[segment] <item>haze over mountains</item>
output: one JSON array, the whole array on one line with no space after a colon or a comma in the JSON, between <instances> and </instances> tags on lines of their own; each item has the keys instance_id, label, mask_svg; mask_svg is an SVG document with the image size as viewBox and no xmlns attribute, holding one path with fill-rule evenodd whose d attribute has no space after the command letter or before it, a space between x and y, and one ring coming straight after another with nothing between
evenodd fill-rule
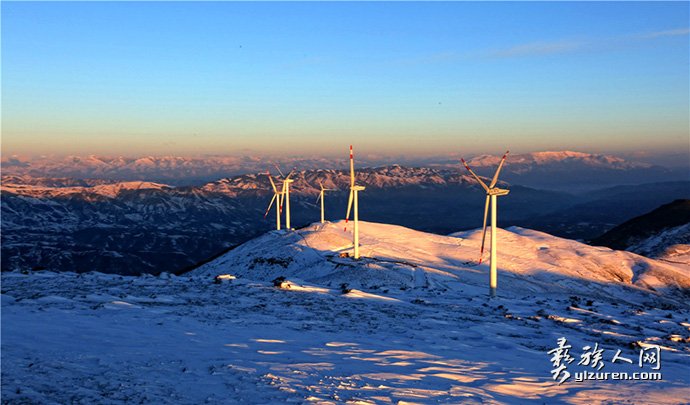
<instances>
[{"instance_id":1,"label":"haze over mountains","mask_svg":"<svg viewBox=\"0 0 690 405\"><path fill-rule=\"evenodd\" d=\"M320 169L338 169L347 167L346 158L307 157L276 157L266 158L247 156L215 156L193 157L169 156L111 157L90 155L84 156L21 158L16 156L2 157L3 173L36 177L64 177L80 179L135 180L153 181L175 185L196 185L221 178L251 173L264 172L276 163L286 169L295 167L301 170ZM567 151L552 151L511 155L503 175L506 181L531 187L575 190L600 188L606 186L660 181L689 180L688 167L667 167L629 160L610 155ZM460 168L460 155L420 158L401 156L368 155L359 153L357 159L357 167L372 167L396 164L412 167ZM488 175L498 162L500 155L478 155L468 161L481 173Z\"/></svg>"},{"instance_id":2,"label":"haze over mountains","mask_svg":"<svg viewBox=\"0 0 690 405\"><path fill-rule=\"evenodd\" d=\"M262 172L271 167L269 162L244 158L209 160L174 158L116 159L107 161L92 156L87 159L48 161L3 163L2 192L2 270L22 269L95 270L128 274L178 272L223 250L274 228L274 216L263 217L271 195L269 180ZM661 182L671 170L609 156L566 152L543 152L509 157L503 173L512 194L500 202L499 226L518 225L573 239L591 239L629 219L676 199L689 197L690 181ZM471 177L452 160L429 167L408 167L393 165L357 170L358 183L368 187L361 197L361 219L401 225L423 231L445 234L480 226L484 200L482 191ZM338 190L326 194L326 219L335 220L344 217L349 184L348 171L328 169L339 162L318 159L301 163L319 168L295 171L291 195L293 228L319 220L319 208L315 203L320 180L326 187ZM632 185L575 193L524 186L521 182L544 184L554 180L586 183L599 178ZM225 170L239 170L248 165L257 169L255 173L219 178L192 186L174 185ZM479 156L469 162L481 173L488 174L495 166L495 157ZM153 180L162 176L178 179L172 184L164 184ZM658 179L654 183L638 184L649 178Z\"/></svg>"}]
</instances>

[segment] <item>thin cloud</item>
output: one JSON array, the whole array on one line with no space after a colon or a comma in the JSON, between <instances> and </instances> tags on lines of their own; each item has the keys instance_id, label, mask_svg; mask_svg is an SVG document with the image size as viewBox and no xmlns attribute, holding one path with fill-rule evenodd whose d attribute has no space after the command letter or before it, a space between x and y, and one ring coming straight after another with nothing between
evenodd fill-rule
<instances>
[{"instance_id":1,"label":"thin cloud","mask_svg":"<svg viewBox=\"0 0 690 405\"><path fill-rule=\"evenodd\" d=\"M491 51L486 54L487 57L507 58L516 57L530 56L545 55L572 52L582 49L587 43L580 41L563 41L559 42L541 42L531 43L514 46L509 48Z\"/></svg>"},{"instance_id":2,"label":"thin cloud","mask_svg":"<svg viewBox=\"0 0 690 405\"><path fill-rule=\"evenodd\" d=\"M618 47L666 37L687 36L690 32L690 28L675 29L644 33L637 34L620 37L614 37L593 39L576 41L574 40L567 40L552 42L537 42L518 45L503 49L499 49L486 52L483 56L491 58L507 58L537 56L556 54L570 53L589 50L597 50L614 49Z\"/></svg>"},{"instance_id":3,"label":"thin cloud","mask_svg":"<svg viewBox=\"0 0 690 405\"><path fill-rule=\"evenodd\" d=\"M591 51L615 50L624 47L666 37L686 36L690 34L690 28L673 29L628 35L624 36L589 39L567 39L549 42L548 41L520 44L505 48L472 53L462 53L452 50L447 50L395 61L396 64L412 66L416 65L439 64L450 63L460 60L477 59L533 57Z\"/></svg>"},{"instance_id":4,"label":"thin cloud","mask_svg":"<svg viewBox=\"0 0 690 405\"><path fill-rule=\"evenodd\" d=\"M654 32L642 34L632 37L639 39L653 39L662 37L683 36L690 34L690 28L680 28L682 29L677 29L661 31Z\"/></svg>"}]
</instances>

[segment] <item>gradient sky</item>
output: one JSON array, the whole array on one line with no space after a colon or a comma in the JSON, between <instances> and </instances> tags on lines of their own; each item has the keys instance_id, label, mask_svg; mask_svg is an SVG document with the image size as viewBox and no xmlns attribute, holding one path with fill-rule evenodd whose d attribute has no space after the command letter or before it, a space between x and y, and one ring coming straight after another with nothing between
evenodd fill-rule
<instances>
[{"instance_id":1,"label":"gradient sky","mask_svg":"<svg viewBox=\"0 0 690 405\"><path fill-rule=\"evenodd\" d=\"M372 153L422 155L449 152L488 152L569 149L592 152L674 151L690 149L689 3L559 3L320 3L52 2L34 3L2 1L2 155L71 154L282 154L341 153L351 142Z\"/></svg>"}]
</instances>

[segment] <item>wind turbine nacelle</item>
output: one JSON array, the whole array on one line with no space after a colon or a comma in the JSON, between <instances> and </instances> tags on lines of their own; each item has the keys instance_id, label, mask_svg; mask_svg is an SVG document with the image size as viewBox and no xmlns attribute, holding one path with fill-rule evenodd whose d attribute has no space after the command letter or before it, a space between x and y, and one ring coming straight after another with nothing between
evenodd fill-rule
<instances>
[{"instance_id":1,"label":"wind turbine nacelle","mask_svg":"<svg viewBox=\"0 0 690 405\"><path fill-rule=\"evenodd\" d=\"M509 194L510 190L505 189L493 188L489 190L487 194L489 195L502 196Z\"/></svg>"},{"instance_id":2,"label":"wind turbine nacelle","mask_svg":"<svg viewBox=\"0 0 690 405\"><path fill-rule=\"evenodd\" d=\"M355 186L351 187L351 189L357 191L361 191L365 190L365 187L363 186Z\"/></svg>"}]
</instances>

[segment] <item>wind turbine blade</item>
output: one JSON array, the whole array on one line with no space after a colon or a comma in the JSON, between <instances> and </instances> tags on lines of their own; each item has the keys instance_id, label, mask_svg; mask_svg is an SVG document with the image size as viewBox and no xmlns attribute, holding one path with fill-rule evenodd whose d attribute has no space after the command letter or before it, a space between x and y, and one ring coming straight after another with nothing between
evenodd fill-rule
<instances>
[{"instance_id":1,"label":"wind turbine blade","mask_svg":"<svg viewBox=\"0 0 690 405\"><path fill-rule=\"evenodd\" d=\"M347 223L348 223L351 210L353 202L354 191L352 189L349 196L349 197L347 210L345 228L344 228L346 231Z\"/></svg>"},{"instance_id":2,"label":"wind turbine blade","mask_svg":"<svg viewBox=\"0 0 690 405\"><path fill-rule=\"evenodd\" d=\"M265 213L264 218L266 218L266 217L270 211L271 207L272 207L273 203L276 199L277 194L274 194L267 209Z\"/></svg>"},{"instance_id":3,"label":"wind turbine blade","mask_svg":"<svg viewBox=\"0 0 690 405\"><path fill-rule=\"evenodd\" d=\"M353 154L353 148L351 144L350 146L350 171L351 183L351 187L354 187L355 183L354 161Z\"/></svg>"},{"instance_id":4,"label":"wind turbine blade","mask_svg":"<svg viewBox=\"0 0 690 405\"><path fill-rule=\"evenodd\" d=\"M501 160L498 167L496 172L491 182L489 187L492 188L495 186L498 180L498 177L504 163L509 152L510 151L506 151Z\"/></svg>"},{"instance_id":5,"label":"wind turbine blade","mask_svg":"<svg viewBox=\"0 0 690 405\"><path fill-rule=\"evenodd\" d=\"M317 204L319 202L323 193L323 190L321 193L320 192L317 198L316 201Z\"/></svg>"},{"instance_id":6,"label":"wind turbine blade","mask_svg":"<svg viewBox=\"0 0 690 405\"><path fill-rule=\"evenodd\" d=\"M268 173L268 177L272 186L274 193L278 193L277 189L273 180L270 174L271 173Z\"/></svg>"},{"instance_id":7,"label":"wind turbine blade","mask_svg":"<svg viewBox=\"0 0 690 405\"><path fill-rule=\"evenodd\" d=\"M488 193L489 191L489 187L472 171L469 167L464 159L461 159L462 162L465 167L478 182Z\"/></svg>"},{"instance_id":8,"label":"wind turbine blade","mask_svg":"<svg viewBox=\"0 0 690 405\"><path fill-rule=\"evenodd\" d=\"M285 177L283 173L277 164L274 163L274 167L277 169L281 176L281 177Z\"/></svg>"},{"instance_id":9,"label":"wind turbine blade","mask_svg":"<svg viewBox=\"0 0 690 405\"><path fill-rule=\"evenodd\" d=\"M490 201L490 196L488 195L487 194L486 199L484 213L483 227L482 240L480 255L479 264L481 264L483 257L483 253L485 245L486 232L487 228L487 222L488 212ZM491 232L494 232L493 228Z\"/></svg>"},{"instance_id":10,"label":"wind turbine blade","mask_svg":"<svg viewBox=\"0 0 690 405\"><path fill-rule=\"evenodd\" d=\"M321 181L319 181L320 187L322 191L325 190Z\"/></svg>"},{"instance_id":11,"label":"wind turbine blade","mask_svg":"<svg viewBox=\"0 0 690 405\"><path fill-rule=\"evenodd\" d=\"M285 179L289 179L292 175L294 173L295 169L294 169L292 170L291 170Z\"/></svg>"}]
</instances>

